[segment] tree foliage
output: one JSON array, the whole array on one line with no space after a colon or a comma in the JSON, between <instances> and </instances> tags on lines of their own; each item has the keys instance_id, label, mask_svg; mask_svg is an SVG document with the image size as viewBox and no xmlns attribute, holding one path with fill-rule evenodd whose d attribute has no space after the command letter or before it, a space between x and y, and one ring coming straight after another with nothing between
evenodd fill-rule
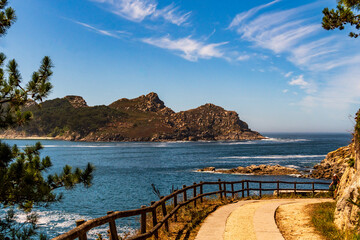
<instances>
[{"instance_id":1,"label":"tree foliage","mask_svg":"<svg viewBox=\"0 0 360 240\"><path fill-rule=\"evenodd\" d=\"M6 0L0 0L0 36L1 36L5 35L7 31L10 27L16 20L16 17L15 12L11 7L7 7L8 1Z\"/></svg>"},{"instance_id":2,"label":"tree foliage","mask_svg":"<svg viewBox=\"0 0 360 240\"><path fill-rule=\"evenodd\" d=\"M353 26L358 30L360 30L360 15L356 13L360 10L360 0L339 0L336 9L331 9L325 8L323 11L322 27L327 30L332 30L337 29L344 30L347 23ZM351 37L356 38L359 36L359 32L350 32L349 35Z\"/></svg>"},{"instance_id":3,"label":"tree foliage","mask_svg":"<svg viewBox=\"0 0 360 240\"><path fill-rule=\"evenodd\" d=\"M54 193L55 189L60 188L71 189L77 184L81 183L86 187L91 186L94 167L89 163L85 169L76 168L74 171L70 166L66 165L60 174L50 174L44 177L46 173L53 164L48 156L40 158L40 152L43 147L39 142L33 146L29 146L22 150L15 145L11 147L7 144L0 141L0 206L8 211L6 214L0 217L0 240L14 240L33 239L37 234L37 215L31 211L34 206L39 205L46 205L52 202L61 200L62 195ZM30 111L22 111L25 105L31 102L40 102L49 95L52 86L50 81L53 65L51 59L47 56L44 57L40 65L39 69L32 74L32 78L24 85L17 62L13 59L5 63L6 59L4 54L0 52L0 129L22 125L30 120L32 115ZM0 0L0 37L5 35L10 27L16 20L15 12L11 7L7 7L8 0ZM15 207L27 213L25 222L20 223L16 222L16 216ZM40 235L40 239L46 239L44 235Z\"/></svg>"}]
</instances>

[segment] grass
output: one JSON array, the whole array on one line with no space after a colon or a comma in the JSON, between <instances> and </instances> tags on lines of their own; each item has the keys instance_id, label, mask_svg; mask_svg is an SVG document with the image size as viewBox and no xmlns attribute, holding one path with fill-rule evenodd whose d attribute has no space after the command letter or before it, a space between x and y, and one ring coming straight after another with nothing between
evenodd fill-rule
<instances>
[{"instance_id":1,"label":"grass","mask_svg":"<svg viewBox=\"0 0 360 240\"><path fill-rule=\"evenodd\" d=\"M343 239L352 240L360 240L360 235L353 232L347 231L349 232L344 232L336 228L334 221L334 214L336 203L334 202L326 202L324 203L312 204L308 206L311 208L309 212L313 213L311 214L311 220L316 230L328 240L345 240Z\"/></svg>"},{"instance_id":2,"label":"grass","mask_svg":"<svg viewBox=\"0 0 360 240\"><path fill-rule=\"evenodd\" d=\"M234 200L226 199L222 200L216 197L217 198L204 198L203 203L197 202L197 208L194 207L193 203L183 207L177 212L177 222L174 217L169 219L169 232L165 231L165 226L161 227L159 231L159 240L190 240L195 239L196 236L201 224L207 216L213 212L219 207L226 204L233 202L238 200ZM147 220L147 229L152 229L152 217L149 213ZM170 204L167 208L167 212L171 211L173 207ZM160 210L157 215L158 216L163 217Z\"/></svg>"}]
</instances>

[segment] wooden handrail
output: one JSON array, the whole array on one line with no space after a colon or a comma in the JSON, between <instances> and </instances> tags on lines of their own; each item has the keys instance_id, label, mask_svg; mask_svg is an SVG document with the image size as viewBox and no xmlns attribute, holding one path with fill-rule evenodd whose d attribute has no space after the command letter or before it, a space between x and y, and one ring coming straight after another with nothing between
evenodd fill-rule
<instances>
[{"instance_id":1,"label":"wooden handrail","mask_svg":"<svg viewBox=\"0 0 360 240\"><path fill-rule=\"evenodd\" d=\"M113 240L118 239L114 236L117 234L116 230L115 221L116 219L140 215L141 219L141 223L140 234L129 239L134 240L146 239L157 234L158 230L165 224L166 230L168 230L168 221L173 215L177 220L176 215L177 211L182 207L194 201L194 206L196 206L196 200L199 199L202 201L204 197L212 195L220 194L220 197L226 198L226 193L231 194L233 198L236 193L242 193L242 197L244 197L246 192L248 197L250 195L250 191L259 191L260 197L264 191L277 191L278 195L280 190L297 191L303 191L313 193L318 190L327 190L325 189L316 189L314 185L329 185L329 183L323 182L299 182L277 181L262 181L252 180L230 181L223 181L219 180L214 182L205 182L195 183L189 187L184 185L182 189L177 190L155 202L152 202L150 206L143 205L138 209L123 211L108 212L108 215L90 220L86 221L82 220L77 222L77 227L63 234L52 239L53 240L72 240L77 238L82 239L87 239L86 233L94 228L105 224L109 224L110 232ZM153 227L147 231L146 226L146 213L152 213ZM205 185L218 185L218 191L215 191L204 193L203 186ZM173 199L174 208L168 213L166 209L166 202ZM162 219L158 221L156 214L158 206L162 208ZM304 184L312 184L311 189L299 189L298 186ZM263 184L276 184L276 188L263 188ZM290 188L280 187L280 184L293 184L295 188ZM187 197L187 190L191 190L194 192L188 196L194 195L189 200ZM260 188L254 188L249 185L251 183L257 183ZM178 195L183 195L183 201L178 203ZM236 185L240 183L241 189L236 191L234 185ZM231 191L226 186L227 184L231 185ZM196 190L199 186L199 195Z\"/></svg>"}]
</instances>

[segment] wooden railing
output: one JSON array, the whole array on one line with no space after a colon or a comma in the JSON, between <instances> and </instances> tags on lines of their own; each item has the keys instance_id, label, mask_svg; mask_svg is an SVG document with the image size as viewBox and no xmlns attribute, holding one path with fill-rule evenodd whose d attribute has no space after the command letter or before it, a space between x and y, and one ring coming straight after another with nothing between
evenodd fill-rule
<instances>
[{"instance_id":1,"label":"wooden railing","mask_svg":"<svg viewBox=\"0 0 360 240\"><path fill-rule=\"evenodd\" d=\"M158 239L158 231L164 224L166 232L169 230L168 221L174 215L174 221L177 221L176 212L182 207L192 203L195 207L198 201L203 202L204 197L219 194L220 198L227 198L229 193L233 199L238 194L243 198L251 195L251 192L258 191L258 194L261 198L264 191L277 191L277 196L283 190L292 191L296 194L299 190L315 194L315 191L327 189L321 188L315 188L315 185L329 185L329 183L323 182L297 182L275 181L263 181L245 180L229 182L220 180L216 182L205 182L195 183L190 186L183 185L183 188L175 191L169 195L161 198L159 201L151 202L151 206L142 206L138 209L124 211L108 212L106 216L86 221L81 219L76 222L77 227L51 240L72 240L77 238L80 240L87 240L87 232L94 228L105 224L109 224L109 232L111 240L117 240L119 239L115 222L116 219L135 216L140 216L140 233L130 238L132 240L146 239L153 236ZM204 185L215 185L217 191L212 191L204 193ZM151 214L152 218L152 228L148 230L146 224L147 214ZM276 184L276 187L270 188L264 188L264 184ZM168 200L173 206L172 210L167 213ZM308 188L298 188L299 185L312 185ZM281 184L291 185L294 188L285 187L281 187ZM162 217L160 220L158 215L159 211L158 208L162 208L160 210ZM239 190L235 190L235 186L240 186ZM188 198L188 194L192 194L192 198ZM258 188L253 186L258 184Z\"/></svg>"}]
</instances>

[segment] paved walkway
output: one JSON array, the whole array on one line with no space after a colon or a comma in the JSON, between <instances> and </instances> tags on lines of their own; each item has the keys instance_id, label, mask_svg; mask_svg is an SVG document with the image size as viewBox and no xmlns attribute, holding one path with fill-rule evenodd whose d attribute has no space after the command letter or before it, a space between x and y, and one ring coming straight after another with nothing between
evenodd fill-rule
<instances>
[{"instance_id":1,"label":"paved walkway","mask_svg":"<svg viewBox=\"0 0 360 240\"><path fill-rule=\"evenodd\" d=\"M236 203L223 206L207 217L201 227L195 239L196 240L269 240L267 239L276 240L285 240L277 227L275 220L275 210L281 205L293 203L301 203L309 200L306 199L274 199L272 200L260 200L240 201Z\"/></svg>"}]
</instances>

